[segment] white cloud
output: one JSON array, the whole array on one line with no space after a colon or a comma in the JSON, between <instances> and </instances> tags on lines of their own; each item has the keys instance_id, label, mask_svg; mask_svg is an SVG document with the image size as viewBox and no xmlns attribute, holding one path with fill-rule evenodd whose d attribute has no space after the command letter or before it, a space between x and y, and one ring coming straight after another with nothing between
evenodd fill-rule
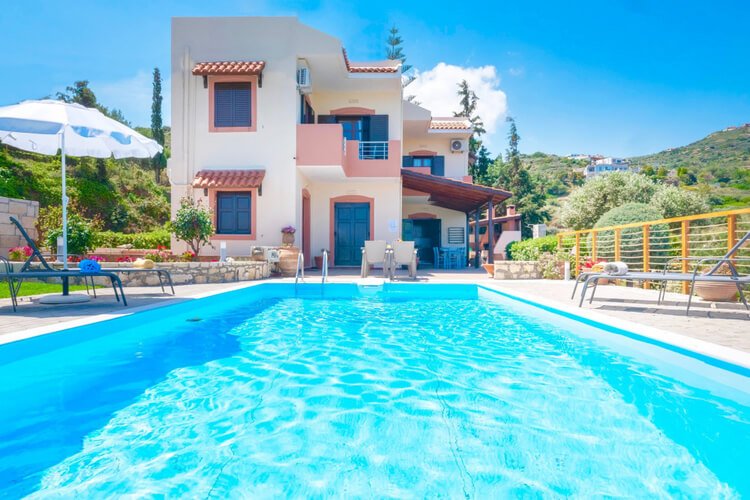
<instances>
[{"instance_id":1,"label":"white cloud","mask_svg":"<svg viewBox=\"0 0 750 500\"><path fill-rule=\"evenodd\" d=\"M406 95L414 94L421 105L432 111L433 116L452 116L454 111L459 109L458 85L462 80L466 80L471 90L475 92L478 98L477 113L483 121L487 131L486 142L492 142L491 137L503 123L507 110L507 98L505 93L500 87L500 78L496 68L491 65L476 67L463 67L440 62L433 69L425 71L415 71L415 79L404 91Z\"/></svg>"},{"instance_id":2,"label":"white cloud","mask_svg":"<svg viewBox=\"0 0 750 500\"><path fill-rule=\"evenodd\" d=\"M104 106L121 110L127 120L134 126L150 127L151 119L152 89L153 77L151 72L142 70L133 76L119 80L100 82L91 81L90 86L96 95L99 102ZM164 124L169 125L171 114L170 83L162 74L162 115Z\"/></svg>"}]
</instances>

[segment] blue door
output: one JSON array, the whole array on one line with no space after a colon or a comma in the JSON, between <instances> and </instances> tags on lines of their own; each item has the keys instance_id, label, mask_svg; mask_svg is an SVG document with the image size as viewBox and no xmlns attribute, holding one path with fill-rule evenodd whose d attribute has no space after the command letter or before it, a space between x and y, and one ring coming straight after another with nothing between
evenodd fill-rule
<instances>
[{"instance_id":1,"label":"blue door","mask_svg":"<svg viewBox=\"0 0 750 500\"><path fill-rule=\"evenodd\" d=\"M334 264L338 266L361 266L361 250L366 240L370 239L370 205L366 203L335 203L334 212Z\"/></svg>"}]
</instances>

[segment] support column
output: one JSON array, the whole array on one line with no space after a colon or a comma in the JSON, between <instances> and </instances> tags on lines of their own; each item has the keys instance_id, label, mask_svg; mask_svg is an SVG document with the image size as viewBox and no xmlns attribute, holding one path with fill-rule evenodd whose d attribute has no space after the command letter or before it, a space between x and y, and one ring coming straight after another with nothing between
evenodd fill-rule
<instances>
[{"instance_id":1,"label":"support column","mask_svg":"<svg viewBox=\"0 0 750 500\"><path fill-rule=\"evenodd\" d=\"M494 264L494 248L495 244L494 231L494 205L492 199L488 200L488 228L487 232L488 236L488 264Z\"/></svg>"},{"instance_id":2,"label":"support column","mask_svg":"<svg viewBox=\"0 0 750 500\"><path fill-rule=\"evenodd\" d=\"M481 207L477 207L475 211L474 237L475 248L474 265L475 269L479 269L480 265L480 255L481 251L479 239L479 233L480 211Z\"/></svg>"}]
</instances>

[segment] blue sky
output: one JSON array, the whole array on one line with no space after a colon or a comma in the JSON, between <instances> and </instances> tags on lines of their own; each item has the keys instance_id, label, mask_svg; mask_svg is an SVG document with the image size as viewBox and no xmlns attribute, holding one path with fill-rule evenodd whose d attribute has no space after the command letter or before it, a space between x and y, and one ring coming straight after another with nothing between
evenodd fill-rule
<instances>
[{"instance_id":1,"label":"blue sky","mask_svg":"<svg viewBox=\"0 0 750 500\"><path fill-rule=\"evenodd\" d=\"M450 78L466 74L477 80L492 132L485 140L495 154L505 149L505 115L516 117L524 152L541 151L562 154L581 152L627 156L644 154L688 143L729 125L750 122L750 2L736 1L611 0L564 2L558 0L469 2L411 1L407 2L271 1L214 0L210 2L181 0L79 1L72 3L27 0L22 2L5 2L0 13L0 44L3 48L0 105L51 95L78 79L88 79L103 105L120 108L134 124L148 125L150 113L150 73L154 65L169 73L170 17L205 15L298 15L303 22L341 38L352 59L382 59L388 28L395 23L403 34L408 60L430 84L415 86L426 94L417 98L437 108L453 109Z\"/></svg>"}]
</instances>

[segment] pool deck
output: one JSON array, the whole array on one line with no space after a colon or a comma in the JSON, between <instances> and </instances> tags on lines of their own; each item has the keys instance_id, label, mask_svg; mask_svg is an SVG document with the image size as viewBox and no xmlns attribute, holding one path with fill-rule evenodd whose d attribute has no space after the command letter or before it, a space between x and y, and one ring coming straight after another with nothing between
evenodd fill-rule
<instances>
[{"instance_id":1,"label":"pool deck","mask_svg":"<svg viewBox=\"0 0 750 500\"><path fill-rule=\"evenodd\" d=\"M741 304L711 304L695 299L689 316L685 315L686 295L667 294L666 303L660 306L656 304L657 292L635 288L612 286L600 286L593 304L584 303L584 314L591 313L615 326L624 321L749 353L750 349L750 317ZM115 301L110 289L97 290L99 297L83 304L56 306L38 304L38 297L23 297L16 313L12 312L9 299L0 299L0 344L20 338L132 313L138 310L186 300L265 282L289 282L293 279L277 279L255 282L175 286L177 296L163 295L157 287L138 287L126 288L129 307L124 307ZM570 298L573 282L545 280L514 280L497 281L488 278L484 271L420 271L419 282L474 283L524 298L537 299L549 306L576 314L579 310ZM330 282L350 282L359 278L358 270L331 270L329 278ZM319 282L321 276L314 272L307 275L306 282ZM381 278L383 274L376 270L370 277ZM397 281L412 282L402 278Z\"/></svg>"}]
</instances>

